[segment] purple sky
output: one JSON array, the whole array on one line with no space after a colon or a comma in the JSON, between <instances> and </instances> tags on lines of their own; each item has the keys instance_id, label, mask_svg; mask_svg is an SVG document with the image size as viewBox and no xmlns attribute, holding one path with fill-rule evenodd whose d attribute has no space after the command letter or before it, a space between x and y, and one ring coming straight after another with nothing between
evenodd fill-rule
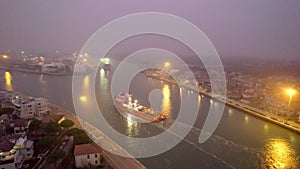
<instances>
[{"instance_id":1,"label":"purple sky","mask_svg":"<svg viewBox=\"0 0 300 169\"><path fill-rule=\"evenodd\" d=\"M31 0L22 1L16 0L2 0L0 3L0 51L4 51L8 49L15 50L23 50L27 52L53 52L56 50L63 52L68 52L79 51L86 40L97 30L105 24L119 17L129 14L140 12L161 12L170 13L185 18L200 28L211 40L222 57L223 56L273 57L280 58L299 58L300 54L300 0L250 0L246 1L234 0L219 1L211 0L199 1L201 0L186 0L182 1L166 0L153 0L149 1L137 0L127 1L97 0L92 1L64 0L35 1Z\"/></svg>"}]
</instances>

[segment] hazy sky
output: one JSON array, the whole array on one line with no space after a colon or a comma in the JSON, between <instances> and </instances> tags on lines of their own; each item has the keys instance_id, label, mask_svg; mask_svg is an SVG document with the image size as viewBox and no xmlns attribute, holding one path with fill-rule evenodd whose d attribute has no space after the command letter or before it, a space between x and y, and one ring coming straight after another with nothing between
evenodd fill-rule
<instances>
[{"instance_id":1,"label":"hazy sky","mask_svg":"<svg viewBox=\"0 0 300 169\"><path fill-rule=\"evenodd\" d=\"M112 20L125 15L140 12L159 12L170 13L185 18L197 26L206 33L217 49L221 56L236 56L294 58L299 58L300 54L300 0L250 0L246 1L236 0L221 0L217 1L211 0L184 0L180 1L170 0L153 0L149 1L141 0L122 0L118 1L108 0L81 1L77 0L54 0L44 1L22 0L0 0L0 49L2 52L8 49L15 50L24 50L27 52L53 52L56 50L63 52L68 52L79 51L86 40L97 30L102 26Z\"/></svg>"}]
</instances>

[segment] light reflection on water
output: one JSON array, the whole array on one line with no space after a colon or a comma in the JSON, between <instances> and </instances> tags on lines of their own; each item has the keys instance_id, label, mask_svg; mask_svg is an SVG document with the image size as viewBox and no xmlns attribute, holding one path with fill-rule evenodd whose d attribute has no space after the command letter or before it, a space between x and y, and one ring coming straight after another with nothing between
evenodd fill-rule
<instances>
[{"instance_id":1,"label":"light reflection on water","mask_svg":"<svg viewBox=\"0 0 300 169\"><path fill-rule=\"evenodd\" d=\"M162 91L163 96L162 105L162 109L164 113L167 117L167 118L171 118L172 116L172 107L170 97L170 90L169 85L165 84L164 85Z\"/></svg>"},{"instance_id":2,"label":"light reflection on water","mask_svg":"<svg viewBox=\"0 0 300 169\"><path fill-rule=\"evenodd\" d=\"M12 77L10 73L11 72L5 72L4 79L5 77L5 89L9 91L13 91L12 82L11 84L12 78Z\"/></svg>"},{"instance_id":3,"label":"light reflection on water","mask_svg":"<svg viewBox=\"0 0 300 169\"><path fill-rule=\"evenodd\" d=\"M130 115L128 115L126 121L127 119L127 125L126 132L128 136L135 136L139 135L139 129L138 122L133 119Z\"/></svg>"},{"instance_id":4,"label":"light reflection on water","mask_svg":"<svg viewBox=\"0 0 300 169\"><path fill-rule=\"evenodd\" d=\"M270 138L266 143L264 149L264 151L266 158L267 165L272 169L288 169L297 168L298 164L297 165L299 159L297 160L296 154L295 150L291 147L289 142L287 140L280 138Z\"/></svg>"}]
</instances>

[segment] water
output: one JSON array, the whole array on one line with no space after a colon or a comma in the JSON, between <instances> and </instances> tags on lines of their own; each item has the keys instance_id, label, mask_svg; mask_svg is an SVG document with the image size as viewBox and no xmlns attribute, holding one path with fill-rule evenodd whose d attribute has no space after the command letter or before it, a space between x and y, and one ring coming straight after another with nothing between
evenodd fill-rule
<instances>
[{"instance_id":1,"label":"water","mask_svg":"<svg viewBox=\"0 0 300 169\"><path fill-rule=\"evenodd\" d=\"M156 169L164 169L168 168L177 169L220 168L278 168L282 169L289 168L300 168L300 136L297 134L268 122L258 119L226 106L224 112L222 119L217 129L214 134L208 141L203 144L198 143L199 133L205 120L210 104L210 99L203 97L199 103L200 108L197 120L193 128L187 136L174 148L162 154L149 158L139 159L147 168ZM74 112L71 89L72 83L72 76L52 76L0 70L0 87L8 90L21 92L34 97L44 97L48 99L52 102ZM110 79L112 75L99 72L96 81L96 89L97 99L104 116L114 128L120 132L133 137L148 137L163 132L163 130L148 124L140 124L123 118L114 108L111 103L111 97L109 93ZM183 92L189 93L184 89L180 90L177 86L148 78L142 75L138 75L131 84L131 91L136 98L142 103L151 106L147 96L154 89L161 89L163 92L162 102L163 106L162 109L167 112L169 117L175 119L177 116L180 103L180 95ZM88 88L89 77L85 77L83 82ZM211 102L217 106L218 102Z\"/></svg>"}]
</instances>

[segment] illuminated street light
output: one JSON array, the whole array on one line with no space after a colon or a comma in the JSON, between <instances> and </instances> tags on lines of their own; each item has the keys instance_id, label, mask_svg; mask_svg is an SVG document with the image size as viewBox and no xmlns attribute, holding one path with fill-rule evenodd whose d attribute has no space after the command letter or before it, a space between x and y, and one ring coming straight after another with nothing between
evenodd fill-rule
<instances>
[{"instance_id":1,"label":"illuminated street light","mask_svg":"<svg viewBox=\"0 0 300 169\"><path fill-rule=\"evenodd\" d=\"M85 102L87 101L87 97L85 96L80 96L80 101Z\"/></svg>"},{"instance_id":2,"label":"illuminated street light","mask_svg":"<svg viewBox=\"0 0 300 169\"><path fill-rule=\"evenodd\" d=\"M170 62L165 62L164 67L166 68L170 67Z\"/></svg>"},{"instance_id":3,"label":"illuminated street light","mask_svg":"<svg viewBox=\"0 0 300 169\"><path fill-rule=\"evenodd\" d=\"M294 95L298 92L297 91L291 88L286 89L285 91L289 96L289 104L288 104L290 107L292 99L293 95Z\"/></svg>"},{"instance_id":4,"label":"illuminated street light","mask_svg":"<svg viewBox=\"0 0 300 169\"><path fill-rule=\"evenodd\" d=\"M6 55L2 55L3 60L4 59L8 59L8 56Z\"/></svg>"}]
</instances>

